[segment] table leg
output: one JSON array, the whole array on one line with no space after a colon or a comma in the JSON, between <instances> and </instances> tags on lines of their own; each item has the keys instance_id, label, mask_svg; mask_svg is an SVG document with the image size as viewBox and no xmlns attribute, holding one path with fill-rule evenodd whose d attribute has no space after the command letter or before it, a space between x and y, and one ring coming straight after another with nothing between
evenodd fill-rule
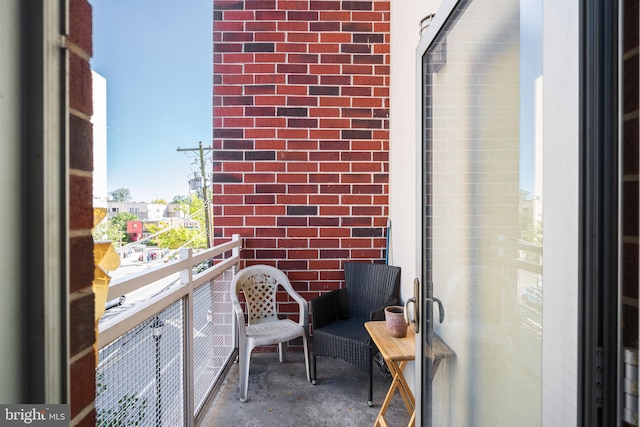
<instances>
[{"instance_id":1,"label":"table leg","mask_svg":"<svg viewBox=\"0 0 640 427\"><path fill-rule=\"evenodd\" d=\"M374 427L382 426L383 427L387 426L384 416L392 399L396 388L400 394L411 417L409 424L409 426L415 425L415 400L411 391L403 375L403 370L407 362L403 360L399 365L394 361L385 360L386 363L392 375L393 379L382 405L379 413L374 424Z\"/></svg>"}]
</instances>

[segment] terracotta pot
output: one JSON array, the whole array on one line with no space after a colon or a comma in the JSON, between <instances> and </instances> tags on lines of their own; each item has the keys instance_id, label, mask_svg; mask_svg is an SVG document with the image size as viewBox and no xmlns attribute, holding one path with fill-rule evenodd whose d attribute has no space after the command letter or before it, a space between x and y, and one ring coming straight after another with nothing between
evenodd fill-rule
<instances>
[{"instance_id":1,"label":"terracotta pot","mask_svg":"<svg viewBox=\"0 0 640 427\"><path fill-rule=\"evenodd\" d=\"M404 315L404 307L400 306L389 306L384 309L386 325L388 333L393 337L398 338L405 337L407 332L407 324Z\"/></svg>"}]
</instances>

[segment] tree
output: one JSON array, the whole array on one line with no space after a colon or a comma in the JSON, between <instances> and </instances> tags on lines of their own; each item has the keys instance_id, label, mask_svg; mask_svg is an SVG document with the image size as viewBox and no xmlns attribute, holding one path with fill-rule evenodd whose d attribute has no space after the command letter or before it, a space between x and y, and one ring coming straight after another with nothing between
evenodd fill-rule
<instances>
[{"instance_id":1,"label":"tree","mask_svg":"<svg viewBox=\"0 0 640 427\"><path fill-rule=\"evenodd\" d=\"M180 195L175 195L171 203L174 204L188 204L190 203L190 199L188 196Z\"/></svg>"},{"instance_id":2,"label":"tree","mask_svg":"<svg viewBox=\"0 0 640 427\"><path fill-rule=\"evenodd\" d=\"M126 232L127 230L127 222L130 220L136 220L138 219L136 215L128 212L120 212L113 217L100 223L93 231L93 236L95 240L106 240L114 242L129 242L129 238Z\"/></svg>"},{"instance_id":3,"label":"tree","mask_svg":"<svg viewBox=\"0 0 640 427\"><path fill-rule=\"evenodd\" d=\"M183 246L187 245L192 248L206 248L206 236L203 232L203 228L187 228L182 226L171 229L155 237L154 239L158 246L167 249L177 249ZM147 224L147 229L150 233L154 234L166 229L169 225L163 221L158 224Z\"/></svg>"},{"instance_id":4,"label":"tree","mask_svg":"<svg viewBox=\"0 0 640 427\"><path fill-rule=\"evenodd\" d=\"M167 201L165 199L159 198L151 201L151 204L159 204L166 205L167 203Z\"/></svg>"},{"instance_id":5,"label":"tree","mask_svg":"<svg viewBox=\"0 0 640 427\"><path fill-rule=\"evenodd\" d=\"M207 248L207 243L206 230L204 220L204 204L202 200L195 195L192 195L190 200L186 197L179 202L181 211L190 216L192 220L199 222L199 227L195 228L188 228L183 226L174 228L159 235L154 238L155 241L161 248L176 249L186 245L192 248ZM146 224L147 229L151 234L155 234L170 226L165 222L161 222L157 224ZM174 204L178 197L177 195L174 199Z\"/></svg>"},{"instance_id":6,"label":"tree","mask_svg":"<svg viewBox=\"0 0 640 427\"><path fill-rule=\"evenodd\" d=\"M131 202L132 200L131 194L129 189L124 188L120 188L115 190L108 192L108 195L110 199L110 201L117 202Z\"/></svg>"}]
</instances>

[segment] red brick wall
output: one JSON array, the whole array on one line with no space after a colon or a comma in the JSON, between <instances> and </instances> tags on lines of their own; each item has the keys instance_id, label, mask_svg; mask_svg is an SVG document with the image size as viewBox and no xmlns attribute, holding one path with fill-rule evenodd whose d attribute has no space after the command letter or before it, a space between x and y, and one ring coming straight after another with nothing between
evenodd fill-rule
<instances>
[{"instance_id":1,"label":"red brick wall","mask_svg":"<svg viewBox=\"0 0 640 427\"><path fill-rule=\"evenodd\" d=\"M285 0L214 0L214 94L213 98L214 148L213 184L214 228L216 241L225 240L237 232L246 239L242 255L246 264L265 263L277 266L287 273L298 291L309 299L322 291L339 287L343 278L342 269L346 260L383 262L385 255L385 231L388 209L389 36L390 0L327 1Z\"/></svg>"},{"instance_id":2,"label":"red brick wall","mask_svg":"<svg viewBox=\"0 0 640 427\"><path fill-rule=\"evenodd\" d=\"M92 228L93 224L92 193L93 148L91 116L92 110L92 79L89 64L89 59L92 53L92 10L87 0L69 0L69 33L67 41L69 60L69 78L68 83L69 95L69 164L70 168L69 185L69 243L71 264L70 268L69 299L69 370L70 382L69 386L71 426L95 426L95 411L93 405L95 398L95 370L96 358L92 347L95 341L94 324L94 299L91 286L94 270Z\"/></svg>"}]
</instances>

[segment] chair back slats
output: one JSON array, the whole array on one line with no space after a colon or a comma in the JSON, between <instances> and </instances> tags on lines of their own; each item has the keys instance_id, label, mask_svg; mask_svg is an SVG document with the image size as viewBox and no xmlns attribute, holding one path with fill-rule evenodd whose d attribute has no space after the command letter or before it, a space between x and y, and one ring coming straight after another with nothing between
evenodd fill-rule
<instances>
[{"instance_id":1,"label":"chair back slats","mask_svg":"<svg viewBox=\"0 0 640 427\"><path fill-rule=\"evenodd\" d=\"M391 301L397 301L399 297L400 275L401 268L382 264L375 264L363 262L349 262L345 264L345 283L348 291L349 307L349 315L359 317L368 317L372 308L379 308L383 307Z\"/></svg>"},{"instance_id":2,"label":"chair back slats","mask_svg":"<svg viewBox=\"0 0 640 427\"><path fill-rule=\"evenodd\" d=\"M268 320L273 320L277 319L276 295L278 284L275 278L266 274L258 274L250 276L242 281L241 288L245 298L245 302L247 306L248 322L249 325Z\"/></svg>"}]
</instances>

